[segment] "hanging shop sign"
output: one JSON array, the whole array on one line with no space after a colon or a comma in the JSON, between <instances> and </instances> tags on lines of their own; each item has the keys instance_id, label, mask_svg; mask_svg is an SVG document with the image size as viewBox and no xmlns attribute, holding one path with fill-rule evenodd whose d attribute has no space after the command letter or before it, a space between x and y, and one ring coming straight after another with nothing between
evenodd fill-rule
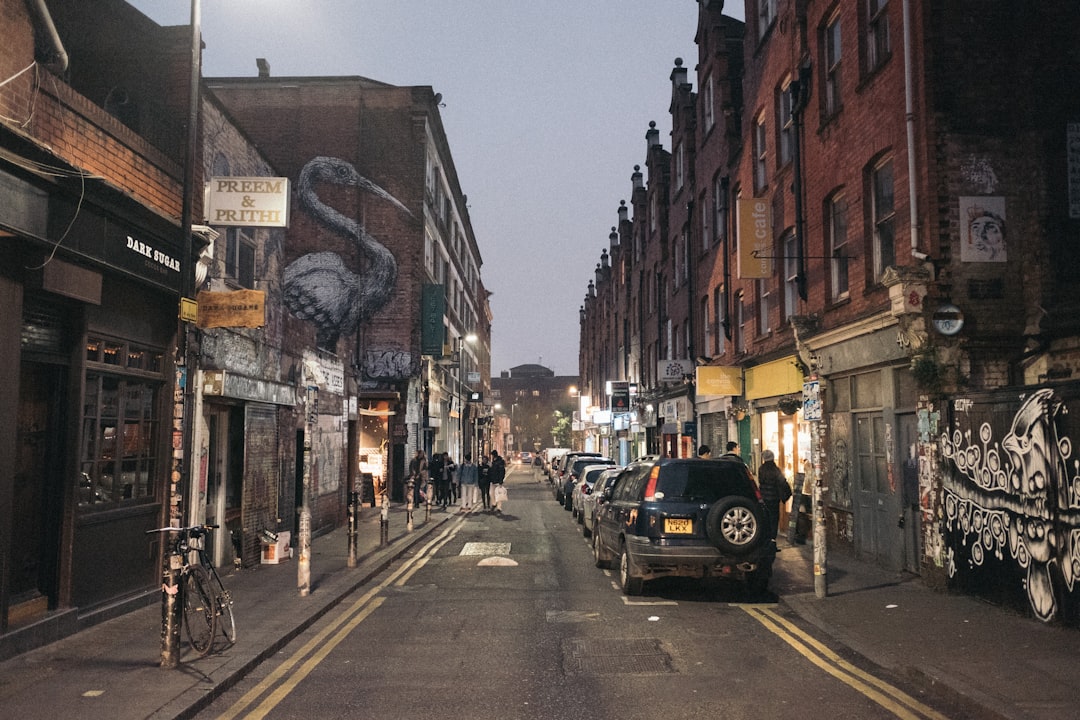
<instances>
[{"instance_id":1,"label":"hanging shop sign","mask_svg":"<svg viewBox=\"0 0 1080 720\"><path fill-rule=\"evenodd\" d=\"M684 360L663 360L658 363L658 380L661 382L677 382L682 380L693 373L693 365L692 361L683 359Z\"/></svg>"},{"instance_id":2,"label":"hanging shop sign","mask_svg":"<svg viewBox=\"0 0 1080 720\"><path fill-rule=\"evenodd\" d=\"M772 221L769 202L763 198L740 198L737 203L738 278L769 278L773 275L772 228Z\"/></svg>"},{"instance_id":3,"label":"hanging shop sign","mask_svg":"<svg viewBox=\"0 0 1080 720\"><path fill-rule=\"evenodd\" d=\"M696 392L698 399L727 396L741 396L743 391L743 373L742 368L735 366L698 366L696 370Z\"/></svg>"},{"instance_id":4,"label":"hanging shop sign","mask_svg":"<svg viewBox=\"0 0 1080 720\"><path fill-rule=\"evenodd\" d=\"M289 211L289 183L286 177L219 177L211 179L207 186L206 203L208 224L218 226L267 227L287 227Z\"/></svg>"},{"instance_id":5,"label":"hanging shop sign","mask_svg":"<svg viewBox=\"0 0 1080 720\"><path fill-rule=\"evenodd\" d=\"M265 325L265 292L258 290L238 290L226 292L201 291L197 294L198 312L198 326L202 328L230 327L256 328Z\"/></svg>"}]
</instances>

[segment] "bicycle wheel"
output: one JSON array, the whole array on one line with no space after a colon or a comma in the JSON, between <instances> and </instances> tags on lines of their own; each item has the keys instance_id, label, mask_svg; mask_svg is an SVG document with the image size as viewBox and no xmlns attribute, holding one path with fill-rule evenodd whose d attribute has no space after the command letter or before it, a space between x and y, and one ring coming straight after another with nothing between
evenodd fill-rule
<instances>
[{"instance_id":1,"label":"bicycle wheel","mask_svg":"<svg viewBox=\"0 0 1080 720\"><path fill-rule=\"evenodd\" d=\"M212 648L215 635L217 616L214 597L206 570L200 566L190 566L185 577L183 606L184 616L184 624L192 650L200 656L205 656Z\"/></svg>"},{"instance_id":2,"label":"bicycle wheel","mask_svg":"<svg viewBox=\"0 0 1080 720\"><path fill-rule=\"evenodd\" d=\"M230 644L235 643L236 639L236 627L233 609L233 601L230 592L225 589L220 579L217 575L216 571L213 571L214 578L218 587L219 591L216 598L220 625L222 631L225 637Z\"/></svg>"}]
</instances>

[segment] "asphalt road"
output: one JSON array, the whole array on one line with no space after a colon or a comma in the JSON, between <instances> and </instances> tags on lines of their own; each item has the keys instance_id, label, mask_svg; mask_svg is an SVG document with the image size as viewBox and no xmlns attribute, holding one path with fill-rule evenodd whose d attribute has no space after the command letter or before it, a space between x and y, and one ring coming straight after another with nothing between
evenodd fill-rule
<instances>
[{"instance_id":1,"label":"asphalt road","mask_svg":"<svg viewBox=\"0 0 1080 720\"><path fill-rule=\"evenodd\" d=\"M198 717L478 719L527 719L675 720L683 718L963 718L960 713L859 663L775 604L748 604L739 588L682 579L647 584L643 597L627 598L618 591L610 572L594 568L589 547L572 516L553 501L548 485L535 483L530 468L515 466L508 478L509 498L504 514L462 513L427 545L399 562L216 701Z\"/></svg>"}]
</instances>

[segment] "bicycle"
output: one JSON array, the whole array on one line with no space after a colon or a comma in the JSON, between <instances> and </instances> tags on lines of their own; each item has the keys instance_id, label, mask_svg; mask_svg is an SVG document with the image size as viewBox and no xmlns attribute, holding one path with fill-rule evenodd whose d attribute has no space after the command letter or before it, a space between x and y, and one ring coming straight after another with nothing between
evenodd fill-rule
<instances>
[{"instance_id":1,"label":"bicycle","mask_svg":"<svg viewBox=\"0 0 1080 720\"><path fill-rule=\"evenodd\" d=\"M200 658L207 655L213 647L219 621L224 636L230 645L236 642L236 627L231 594L225 588L213 564L205 550L203 538L218 525L197 525L189 527L168 527L149 530L147 534L170 532L176 534L169 552L171 569L179 566L181 577L180 589L183 614L183 622L191 647ZM191 553L197 553L197 562L191 563ZM211 583L211 577L216 584L217 593Z\"/></svg>"}]
</instances>

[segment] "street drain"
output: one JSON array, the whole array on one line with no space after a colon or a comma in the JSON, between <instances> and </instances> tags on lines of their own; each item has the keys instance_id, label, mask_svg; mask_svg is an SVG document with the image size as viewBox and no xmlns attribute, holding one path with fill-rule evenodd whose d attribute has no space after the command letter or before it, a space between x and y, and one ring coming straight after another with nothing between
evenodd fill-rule
<instances>
[{"instance_id":1,"label":"street drain","mask_svg":"<svg viewBox=\"0 0 1080 720\"><path fill-rule=\"evenodd\" d=\"M662 649L660 640L647 638L629 639L607 638L573 638L565 641L563 645L563 667L566 674L602 675L613 674L653 674L674 672L670 655Z\"/></svg>"}]
</instances>

